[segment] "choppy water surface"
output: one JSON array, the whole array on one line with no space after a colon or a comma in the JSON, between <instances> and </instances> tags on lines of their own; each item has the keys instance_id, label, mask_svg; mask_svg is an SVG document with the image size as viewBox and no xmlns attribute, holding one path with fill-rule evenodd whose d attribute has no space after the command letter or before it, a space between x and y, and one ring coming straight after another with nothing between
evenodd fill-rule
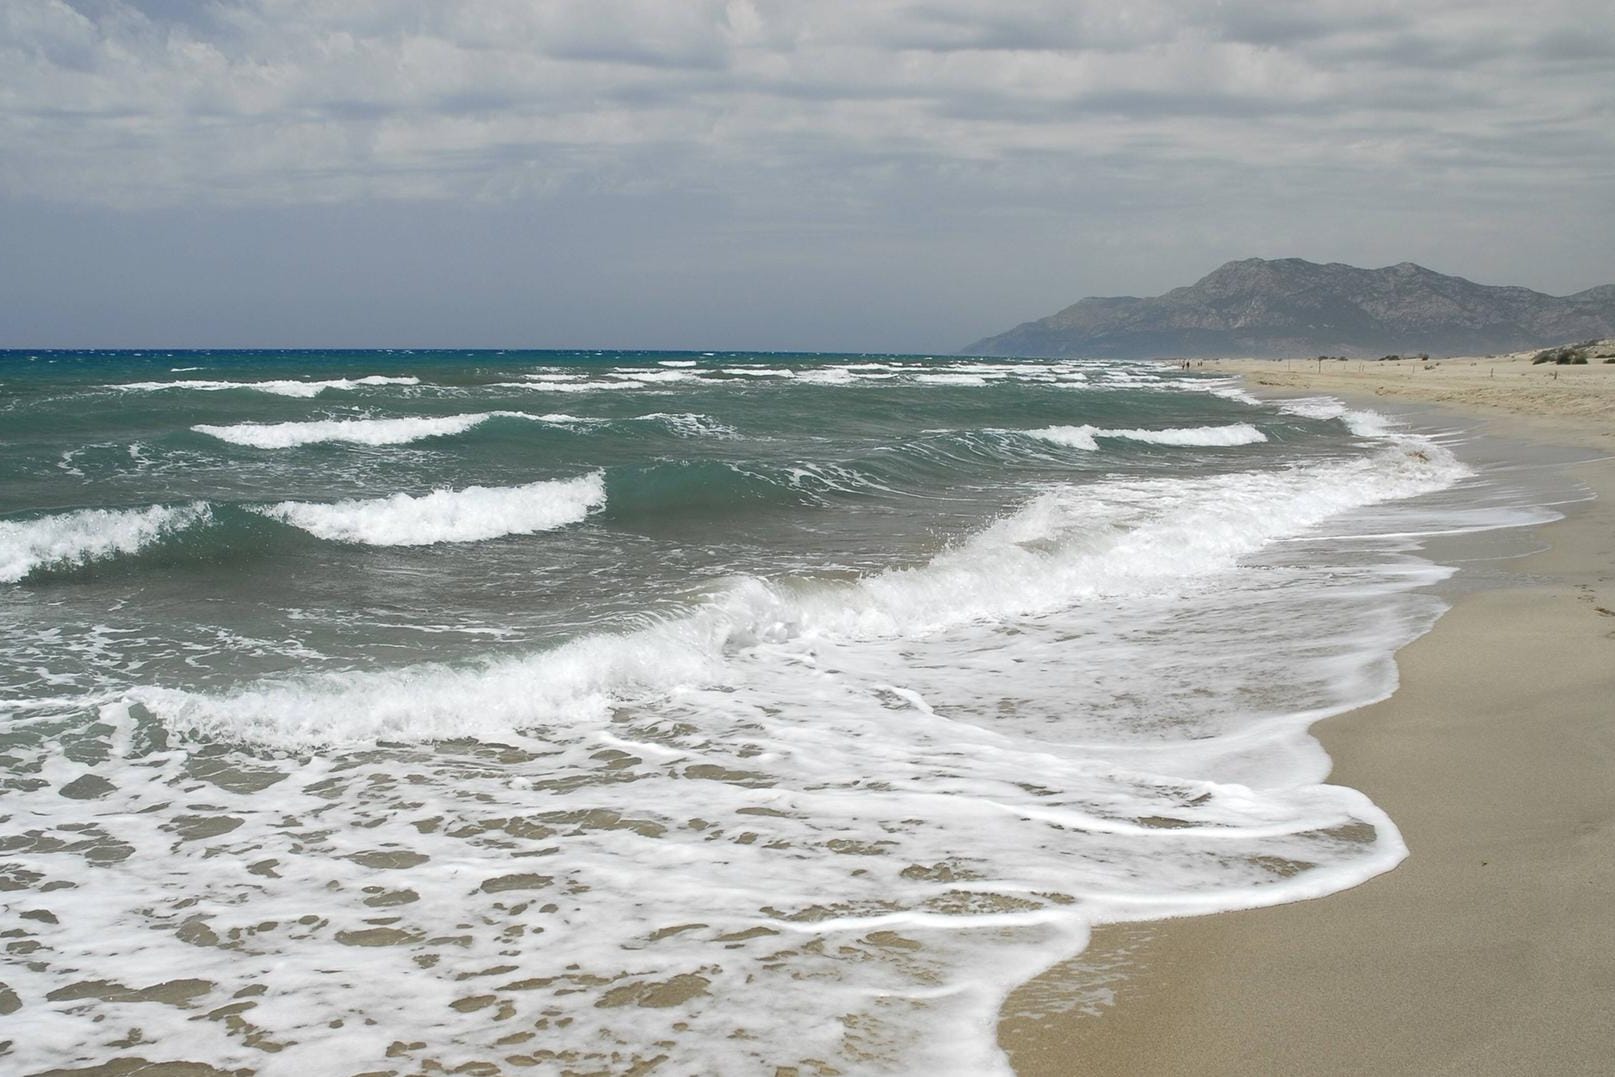
<instances>
[{"instance_id":1,"label":"choppy water surface","mask_svg":"<svg viewBox=\"0 0 1615 1077\"><path fill-rule=\"evenodd\" d=\"M1421 587L1449 573L1417 555L1420 535L1546 519L1513 486L1461 463L1443 442L1324 398L1261 404L1225 382L1151 364L656 353L186 353L8 353L0 358L0 877L6 949L0 988L0 1068L25 1073L140 1058L270 1074L462 1072L981 1073L1004 1071L992 1024L1007 989L1082 947L1091 924L1251 906L1331 892L1393 866L1405 852L1392 822L1360 793L1332 785L1307 723L1390 690L1392 649L1426 629L1440 607Z\"/></svg>"}]
</instances>

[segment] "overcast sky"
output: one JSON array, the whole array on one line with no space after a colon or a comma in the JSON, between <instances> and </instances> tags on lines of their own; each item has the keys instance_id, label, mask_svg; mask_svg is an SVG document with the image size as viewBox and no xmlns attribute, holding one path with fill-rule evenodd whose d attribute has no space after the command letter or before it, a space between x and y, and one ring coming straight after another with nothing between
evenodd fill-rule
<instances>
[{"instance_id":1,"label":"overcast sky","mask_svg":"<svg viewBox=\"0 0 1615 1077\"><path fill-rule=\"evenodd\" d=\"M1293 256L1374 266L1409 260L1486 283L1516 283L1558 294L1615 281L1615 5L1606 0L1256 2L995 0L0 0L0 346L567 346L949 351L1090 294L1153 294L1191 282L1230 258Z\"/></svg>"}]
</instances>

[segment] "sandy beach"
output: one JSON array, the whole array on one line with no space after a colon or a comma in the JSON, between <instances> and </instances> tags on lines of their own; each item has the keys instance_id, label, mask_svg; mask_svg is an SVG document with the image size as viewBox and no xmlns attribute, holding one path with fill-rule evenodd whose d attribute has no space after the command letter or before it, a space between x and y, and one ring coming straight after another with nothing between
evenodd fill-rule
<instances>
[{"instance_id":1,"label":"sandy beach","mask_svg":"<svg viewBox=\"0 0 1615 1077\"><path fill-rule=\"evenodd\" d=\"M1427 361L1207 360L1203 369L1241 374L1258 393L1328 392L1372 405L1372 398L1462 411L1467 426L1540 444L1574 446L1605 458L1566 466L1598 499L1566 507L1566 519L1536 529L1540 552L1490 566L1482 588L1459 589L1434 630L1398 653L1401 686L1389 700L1321 723L1315 730L1335 763L1331 781L1365 791L1397 821L1412 852L1400 867L1356 888L1320 900L1204 918L1102 928L1083 957L1017 990L1005 1007L999 1036L1018 1074L1603 1074L1615 1056L1615 918L1608 899L1615 886L1615 788L1608 779L1615 764L1615 458L1615 365L1545 366L1519 356ZM1091 1012L1059 1013L1060 983L1116 967L1114 1003Z\"/></svg>"}]
</instances>

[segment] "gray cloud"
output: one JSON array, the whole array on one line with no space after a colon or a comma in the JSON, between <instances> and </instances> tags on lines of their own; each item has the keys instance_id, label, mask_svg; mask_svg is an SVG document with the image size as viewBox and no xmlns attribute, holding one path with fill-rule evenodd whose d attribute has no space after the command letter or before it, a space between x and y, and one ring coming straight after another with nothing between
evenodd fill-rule
<instances>
[{"instance_id":1,"label":"gray cloud","mask_svg":"<svg viewBox=\"0 0 1615 1077\"><path fill-rule=\"evenodd\" d=\"M1458 121L1493 126L1559 106L1555 125L1608 147L1608 126L1574 106L1598 97L1601 53L1615 35L1595 4L1551 4L1524 21L1513 6L1324 4L1278 14L1268 5L1002 3L812 4L606 0L535 5L508 0L311 3L299 0L185 4L175 0L14 0L0 17L0 48L11 86L0 120L8 157L7 194L131 206L203 198L234 202L478 196L490 187L519 192L529 187L520 175L469 182L456 163L472 155L524 169L511 147L594 147L573 159L590 170L603 158L631 159L646 142L677 142L725 169L769 166L769 154L752 150L780 130L815 133L827 154L860 157L871 143L923 141L940 160L991 158L1036 142L1080 160L1115 115L1190 140L1206 115L1252 121L1252 130L1219 132L1232 155L1264 145L1261 117L1295 114L1321 121L1306 151L1324 161L1340 151L1321 122L1370 110L1425 112L1431 141Z\"/></svg>"},{"instance_id":2,"label":"gray cloud","mask_svg":"<svg viewBox=\"0 0 1615 1077\"><path fill-rule=\"evenodd\" d=\"M792 295L855 257L872 267L863 293L897 305L898 268L920 260L905 282L945 294L960 342L1093 290L1156 290L1191 278L1227 256L1294 253L1361 261L1416 259L1459 271L1496 263L1540 248L1543 271L1511 276L1544 287L1594 284L1615 273L1585 236L1611 225L1597 188L1615 176L1614 9L1591 0L1552 0L1529 9L1492 0L1324 0L1288 9L1251 1L1142 0L1124 5L1047 0L820 0L458 0L11 0L0 6L0 216L42 212L54 221L179 213L249 235L263 221L326 221L343 206L360 218L392 206L442 221L444 243L489 243L497 228L456 234L446 223L456 211L523 221L590 221L619 257L665 257L663 246L722 247L726 262L779 277L777 301L751 300L785 324ZM580 239L562 273L621 285L621 271ZM678 215L648 234L616 233L612 222L650 204ZM961 303L946 272L977 281ZM726 269L684 266L730 288ZM1544 219L1544 207L1594 220ZM1479 206L1492 216L1485 227L1464 215Z\"/></svg>"}]
</instances>

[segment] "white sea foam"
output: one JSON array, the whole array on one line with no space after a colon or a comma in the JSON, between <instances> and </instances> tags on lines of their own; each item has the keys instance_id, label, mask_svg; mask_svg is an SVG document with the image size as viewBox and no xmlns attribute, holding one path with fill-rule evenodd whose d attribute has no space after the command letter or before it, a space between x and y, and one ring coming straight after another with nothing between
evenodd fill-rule
<instances>
[{"instance_id":1,"label":"white sea foam","mask_svg":"<svg viewBox=\"0 0 1615 1077\"><path fill-rule=\"evenodd\" d=\"M1030 436L1069 448L1090 451L1097 451L1099 446L1095 436L1095 428L1083 424L1083 426L1056 426L1025 432Z\"/></svg>"},{"instance_id":2,"label":"white sea foam","mask_svg":"<svg viewBox=\"0 0 1615 1077\"><path fill-rule=\"evenodd\" d=\"M694 360L663 360L658 362L659 366L674 368L686 368L698 366L698 362Z\"/></svg>"},{"instance_id":3,"label":"white sea foam","mask_svg":"<svg viewBox=\"0 0 1615 1077\"><path fill-rule=\"evenodd\" d=\"M681 615L618 634L596 633L524 658L268 681L220 694L142 687L101 709L111 748L106 764L51 756L13 810L32 819L45 808L100 850L137 849L170 870L73 869L68 852L21 850L24 866L76 884L29 897L66 926L38 930L39 948L8 982L26 1000L42 998L85 969L135 990L169 981L182 961L196 998L188 1011L115 997L76 1009L40 1007L13 1060L26 1070L108 1053L108 1041L136 1022L172 1056L224 1064L245 1056L237 1027L192 1015L247 1002L246 1028L285 1047L251 1061L265 1076L421 1063L451 1069L500 1055L511 1029L547 1020L544 1044L584 1068L616 1070L658 1055L672 1072L765 1072L814 1060L846 1072L1008 1075L993 1033L999 1004L1012 985L1082 948L1091 925L1284 902L1331 892L1390 868L1406 853L1393 824L1360 793L1323 783L1329 764L1302 729L1317 716L1389 691L1389 650L1426 626L1434 607L1405 593L1438 568L1346 559L1321 573L1315 545L1291 563L1284 545L1346 511L1440 489L1466 472L1438 446L1395 443L1366 458L1309 463L1278 471L1114 481L1051 489L922 566L854 579L736 579ZM138 754L154 715L176 736L245 739L295 751L245 756L277 781L269 795L203 776L184 750ZM93 802L62 795L92 772L106 784ZM381 742L374 753L332 748Z\"/></svg>"},{"instance_id":4,"label":"white sea foam","mask_svg":"<svg viewBox=\"0 0 1615 1077\"><path fill-rule=\"evenodd\" d=\"M577 523L605 504L604 474L597 472L577 478L498 488L474 486L458 490L438 490L418 497L400 493L386 498L365 500L353 499L332 503L284 502L258 510L328 540L379 546L412 546L485 540L513 534L529 534Z\"/></svg>"},{"instance_id":5,"label":"white sea foam","mask_svg":"<svg viewBox=\"0 0 1615 1077\"><path fill-rule=\"evenodd\" d=\"M1347 409L1338 419L1355 435L1366 438L1382 438L1394 436L1400 424L1377 412L1371 410Z\"/></svg>"},{"instance_id":6,"label":"white sea foam","mask_svg":"<svg viewBox=\"0 0 1615 1077\"><path fill-rule=\"evenodd\" d=\"M1275 399L1266 403L1285 413L1322 421L1338 420L1352 433L1363 438L1380 439L1394 436L1401 424L1376 411L1351 408L1339 399L1326 396ZM1215 395L1258 406L1264 403L1242 389L1225 387L1209 390Z\"/></svg>"},{"instance_id":7,"label":"white sea foam","mask_svg":"<svg viewBox=\"0 0 1615 1077\"><path fill-rule=\"evenodd\" d=\"M576 427L606 426L616 422L658 422L682 436L734 437L734 431L704 415L689 413L653 413L616 419L557 413L536 414L505 410L436 417L296 421L270 424L246 423L223 426L200 424L191 429L230 443L265 449L276 449L326 443L346 443L379 446L403 445L425 439L461 434L495 418L508 418L559 426Z\"/></svg>"},{"instance_id":8,"label":"white sea foam","mask_svg":"<svg viewBox=\"0 0 1615 1077\"><path fill-rule=\"evenodd\" d=\"M643 388L645 383L632 380L602 381L591 380L587 381L540 381L509 383L492 383L492 387L511 388L548 392L587 392Z\"/></svg>"},{"instance_id":9,"label":"white sea foam","mask_svg":"<svg viewBox=\"0 0 1615 1077\"><path fill-rule=\"evenodd\" d=\"M117 555L133 553L161 537L206 519L211 512L206 504L198 502L182 506L153 506L142 509L121 510L87 509L20 521L0 520L0 582L17 582L42 568L79 566Z\"/></svg>"},{"instance_id":10,"label":"white sea foam","mask_svg":"<svg viewBox=\"0 0 1615 1077\"><path fill-rule=\"evenodd\" d=\"M401 943L367 952L386 970L429 954L434 976L390 1009L350 998L346 1005L388 1014L372 1054L409 1028L431 1043L482 1044L509 1026L449 1015L460 978L499 961L522 968L521 992L494 978L474 991L568 1022L563 1042L585 1051L612 1028L618 1003L665 982L684 1035L640 1028L632 1043L667 1042L680 1071L743 1072L805 1058L863 1060L866 1071L1007 1074L991 1033L998 1003L1013 984L1082 946L1092 923L1205 912L1315 897L1387 870L1406 853L1392 823L1358 792L1321 783L1329 764L1302 730L1314 717L1388 691L1386 655L1429 621L1430 606L1388 601L1419 577L1342 578L1331 593L1287 588L1317 571L1236 571L1240 562L1345 510L1439 489L1465 473L1443 450L1395 445L1369 458L1253 473L1058 487L925 565L850 581L738 579L689 613L623 634L593 634L533 656L464 669L433 666L266 683L222 696L142 688L105 712L112 725L150 711L175 734L249 739L306 753L335 745L464 738L530 746L535 761L493 778L463 767L448 786L388 788L385 766L312 770L277 790L276 804L293 819L317 804L323 834L347 811L361 850L398 848L429 862L399 877L415 899L387 909ZM286 851L301 831L274 818L253 824L254 857L276 857L275 879L251 881L287 898L319 886L338 928L367 931L366 874ZM303 1006L259 1013L286 1036L328 1018L323 993L356 988L315 970L338 967L328 934L216 972L225 998L249 976L296 984ZM534 887L556 908L539 938L498 934L503 887ZM1316 699L1312 711L1264 714L1254 682ZM238 913L221 902L210 929L273 918L258 898ZM1303 652L1292 634L1298 608L1328 646ZM426 943L446 916L461 925L453 948ZM852 1012L872 1039L843 1040L841 1017ZM289 1074L311 1057L300 1046L273 1063ZM1236 649L1255 663L1210 676ZM784 1004L794 1016L787 1031L765 1011ZM870 1041L890 1054L878 1065L859 1052ZM368 792L330 799L336 780ZM472 843L492 824L498 838L487 851ZM1126 676L1148 668L1149 692Z\"/></svg>"},{"instance_id":11,"label":"white sea foam","mask_svg":"<svg viewBox=\"0 0 1615 1077\"><path fill-rule=\"evenodd\" d=\"M831 367L812 368L804 370L798 373L798 380L804 382L812 384L842 385L855 383L855 376L848 367L835 366Z\"/></svg>"},{"instance_id":12,"label":"white sea foam","mask_svg":"<svg viewBox=\"0 0 1615 1077\"><path fill-rule=\"evenodd\" d=\"M225 426L202 424L191 427L195 431L233 444L269 449L337 442L375 446L400 445L430 438L460 434L498 415L525 416L515 412L486 412L437 417L299 421L276 423L244 423Z\"/></svg>"},{"instance_id":13,"label":"white sea foam","mask_svg":"<svg viewBox=\"0 0 1615 1077\"><path fill-rule=\"evenodd\" d=\"M475 672L425 671L427 682L447 678L441 705L423 703L421 673L384 674L351 692L348 677L319 689L210 701L198 698L185 713L211 731L247 728L274 742L276 725L287 723L294 743L375 738L414 739L444 736L455 714L472 714L495 730L547 722L608 701L615 683L631 696L649 684L666 689L699 671L702 679L715 678L733 649L805 639L917 638L963 624L1039 616L1096 596L1142 595L1171 579L1200 578L1232 568L1240 558L1350 509L1445 488L1468 472L1444 448L1394 445L1366 459L1269 472L1059 487L921 568L893 571L848 583L738 581L688 617L634 636L594 638L548 653ZM384 545L460 541L575 522L604 501L603 480L596 475L561 483L316 505L285 503L266 510L322 537ZM519 528L510 522L524 511L544 522ZM530 681L546 689L512 693L510 683Z\"/></svg>"},{"instance_id":14,"label":"white sea foam","mask_svg":"<svg viewBox=\"0 0 1615 1077\"><path fill-rule=\"evenodd\" d=\"M289 397L312 398L327 390L350 391L357 388L390 385L414 386L420 384L420 379L413 376L394 377L374 375L351 379L331 379L316 381L288 380L272 380L245 382L210 380L184 380L164 382L141 382L110 385L109 388L127 391L156 391L176 389L204 391L251 390Z\"/></svg>"},{"instance_id":15,"label":"white sea foam","mask_svg":"<svg viewBox=\"0 0 1615 1077\"><path fill-rule=\"evenodd\" d=\"M621 379L628 379L642 383L653 384L671 383L694 380L696 375L678 370L623 370L610 372L609 376Z\"/></svg>"},{"instance_id":16,"label":"white sea foam","mask_svg":"<svg viewBox=\"0 0 1615 1077\"><path fill-rule=\"evenodd\" d=\"M1159 429L1108 429L1091 426L1058 426L1029 431L1027 435L1069 447L1093 451L1098 449L1097 438L1110 438L1173 446L1228 447L1256 444L1267 441L1266 435L1256 427L1244 422L1229 425Z\"/></svg>"},{"instance_id":17,"label":"white sea foam","mask_svg":"<svg viewBox=\"0 0 1615 1077\"><path fill-rule=\"evenodd\" d=\"M694 413L663 413L657 412L636 417L640 421L659 421L676 434L691 437L712 437L729 439L739 436L734 429L705 415Z\"/></svg>"},{"instance_id":18,"label":"white sea foam","mask_svg":"<svg viewBox=\"0 0 1615 1077\"><path fill-rule=\"evenodd\" d=\"M965 373L922 373L916 375L914 380L922 384L943 385L967 387L981 387L989 384L989 375Z\"/></svg>"},{"instance_id":19,"label":"white sea foam","mask_svg":"<svg viewBox=\"0 0 1615 1077\"><path fill-rule=\"evenodd\" d=\"M1012 374L1017 375L1047 368L1039 364L1005 363L958 363L950 364L948 369L962 373L993 374Z\"/></svg>"},{"instance_id":20,"label":"white sea foam","mask_svg":"<svg viewBox=\"0 0 1615 1077\"><path fill-rule=\"evenodd\" d=\"M1405 536L1507 521L1506 498L1461 517L1487 495L1485 479L1433 493L1466 473L1439 445L1403 438L1353 444L1332 436L1329 458L1252 453L1254 472L1099 479L1027 490L1017 509L906 570L706 580L706 598L522 653L520 622L485 659L242 680L240 667L345 670L359 662L317 652L318 636L288 625L299 651L225 644L233 672L215 681L155 662L77 710L57 683L41 683L26 720L53 722L32 746L15 720L7 750L19 763L0 827L14 885L0 923L27 952L3 977L22 1005L8 1063L20 1072L100 1066L135 1055L290 1077L307 1073L446 1072L524 1065L594 1072L769 1073L778 1071L1007 1076L995 1035L999 1005L1012 985L1081 949L1093 924L1249 907L1330 893L1392 867L1405 851L1393 823L1360 793L1327 783L1328 759L1303 730L1315 718L1385 695L1396 681L1390 653L1428 626L1440 603L1414 587L1442 576ZM86 654L120 674L108 644L128 621L86 629ZM857 474L803 465L785 479L813 489ZM477 575L511 564L474 550L454 567ZM554 536L567 549L616 536ZM445 550L415 566L433 572L450 563Z\"/></svg>"},{"instance_id":21,"label":"white sea foam","mask_svg":"<svg viewBox=\"0 0 1615 1077\"><path fill-rule=\"evenodd\" d=\"M652 413L620 420L555 413L537 415L518 411L495 411L438 417L379 419L297 421L273 424L244 423L229 426L197 425L191 429L231 443L269 449L337 442L378 446L401 445L425 439L460 434L494 418L509 418L554 425L584 427L608 425L617 421L659 421L675 432L689 436L732 436L732 431L702 415L686 413Z\"/></svg>"}]
</instances>

